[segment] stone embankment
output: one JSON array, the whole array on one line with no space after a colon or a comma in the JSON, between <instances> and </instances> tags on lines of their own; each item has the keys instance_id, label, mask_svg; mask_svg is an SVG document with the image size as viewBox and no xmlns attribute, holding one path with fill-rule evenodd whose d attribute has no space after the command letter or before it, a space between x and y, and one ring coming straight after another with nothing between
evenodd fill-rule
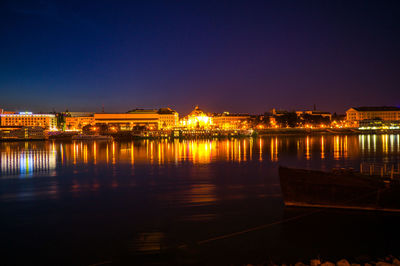
<instances>
[{"instance_id":1,"label":"stone embankment","mask_svg":"<svg viewBox=\"0 0 400 266\"><path fill-rule=\"evenodd\" d=\"M349 261L345 259L342 259L336 262L326 261L325 261L318 259L313 259L308 262L309 263L298 262L294 264L276 264L272 262L263 264L260 265L276 266L280 265L285 266L400 266L400 261L399 259L392 256L388 256L387 258L381 259L372 260L365 262L355 262ZM245 266L252 266L254 265L252 264L248 264ZM257 264L253 266L258 266L260 264Z\"/></svg>"}]
</instances>

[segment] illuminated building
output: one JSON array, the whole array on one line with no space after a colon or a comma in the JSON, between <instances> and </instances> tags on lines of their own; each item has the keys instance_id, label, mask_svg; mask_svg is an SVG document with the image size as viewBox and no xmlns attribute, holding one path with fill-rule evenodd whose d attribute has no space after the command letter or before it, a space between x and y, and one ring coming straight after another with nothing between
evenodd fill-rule
<instances>
[{"instance_id":1,"label":"illuminated building","mask_svg":"<svg viewBox=\"0 0 400 266\"><path fill-rule=\"evenodd\" d=\"M303 117L301 116L307 115L319 117L326 118L330 120L331 120L332 116L332 114L328 112L320 111L312 110L314 111L296 111L296 113L298 117Z\"/></svg>"},{"instance_id":2,"label":"illuminated building","mask_svg":"<svg viewBox=\"0 0 400 266\"><path fill-rule=\"evenodd\" d=\"M143 116L150 115L155 115L157 118L157 125L156 125L152 123L148 125L153 129L171 129L178 125L179 119L179 114L175 111L170 108L160 108L159 110L153 109L135 109L127 112L130 114L145 115Z\"/></svg>"},{"instance_id":3,"label":"illuminated building","mask_svg":"<svg viewBox=\"0 0 400 266\"><path fill-rule=\"evenodd\" d=\"M308 110L306 111L296 111L297 119L297 126L300 127L310 128L317 127L325 127L330 126L332 117L332 114L328 112L312 110Z\"/></svg>"},{"instance_id":4,"label":"illuminated building","mask_svg":"<svg viewBox=\"0 0 400 266\"><path fill-rule=\"evenodd\" d=\"M4 113L0 115L1 121L1 126L8 126L31 127L41 127L45 129L49 129L52 130L56 129L57 122L55 115L51 114L33 114L30 112L21 112L18 114L4 114Z\"/></svg>"},{"instance_id":5,"label":"illuminated building","mask_svg":"<svg viewBox=\"0 0 400 266\"><path fill-rule=\"evenodd\" d=\"M400 119L400 108L398 107L393 107L383 106L381 107L353 107L346 111L347 119L347 121L352 122L358 122L364 120L380 119L386 121L399 121Z\"/></svg>"},{"instance_id":6,"label":"illuminated building","mask_svg":"<svg viewBox=\"0 0 400 266\"><path fill-rule=\"evenodd\" d=\"M385 130L387 129L396 130L400 129L400 120L398 121L387 121L379 119L374 119L368 120L370 119L364 119L366 120L359 121L359 129L362 130L372 130L381 129Z\"/></svg>"},{"instance_id":7,"label":"illuminated building","mask_svg":"<svg viewBox=\"0 0 400 266\"><path fill-rule=\"evenodd\" d=\"M196 105L195 109L180 121L182 126L185 127L189 129L207 129L209 128L213 125L212 116L206 113L197 106Z\"/></svg>"},{"instance_id":8,"label":"illuminated building","mask_svg":"<svg viewBox=\"0 0 400 266\"><path fill-rule=\"evenodd\" d=\"M179 114L175 111L169 108L160 108L157 113L159 114L159 128L162 129L171 129L177 126L179 122Z\"/></svg>"},{"instance_id":9,"label":"illuminated building","mask_svg":"<svg viewBox=\"0 0 400 266\"><path fill-rule=\"evenodd\" d=\"M272 115L269 119L269 121L270 127L274 128L278 128L279 127L275 117L273 116Z\"/></svg>"},{"instance_id":10,"label":"illuminated building","mask_svg":"<svg viewBox=\"0 0 400 266\"><path fill-rule=\"evenodd\" d=\"M295 112L291 112L284 110L276 110L274 107L270 112L270 126L274 128L281 127L294 127L298 126L298 117L296 113Z\"/></svg>"},{"instance_id":11,"label":"illuminated building","mask_svg":"<svg viewBox=\"0 0 400 266\"><path fill-rule=\"evenodd\" d=\"M345 114L341 115L334 114L332 118L331 127L336 128L344 128L349 126L349 124L346 119L346 115Z\"/></svg>"},{"instance_id":12,"label":"illuminated building","mask_svg":"<svg viewBox=\"0 0 400 266\"><path fill-rule=\"evenodd\" d=\"M74 112L66 111L65 113L64 111L65 116L70 117L93 117L94 113L95 112L81 112L83 111L78 112Z\"/></svg>"},{"instance_id":13,"label":"illuminated building","mask_svg":"<svg viewBox=\"0 0 400 266\"><path fill-rule=\"evenodd\" d=\"M11 127L0 127L0 139L16 140L17 139L21 140L22 139L45 139L44 130L44 128L40 127L22 127L15 126Z\"/></svg>"},{"instance_id":14,"label":"illuminated building","mask_svg":"<svg viewBox=\"0 0 400 266\"><path fill-rule=\"evenodd\" d=\"M71 112L67 111L60 114L58 114L59 129L70 131L75 131L82 130L83 127L87 125L92 125L94 121L94 113L92 112Z\"/></svg>"},{"instance_id":15,"label":"illuminated building","mask_svg":"<svg viewBox=\"0 0 400 266\"><path fill-rule=\"evenodd\" d=\"M81 130L84 126L88 125L92 125L94 122L95 121L93 116L80 116L78 117L65 117L65 120L66 130Z\"/></svg>"},{"instance_id":16,"label":"illuminated building","mask_svg":"<svg viewBox=\"0 0 400 266\"><path fill-rule=\"evenodd\" d=\"M276 117L283 116L289 113L288 111L284 110L277 110L276 108L272 108L270 112L272 116Z\"/></svg>"},{"instance_id":17,"label":"illuminated building","mask_svg":"<svg viewBox=\"0 0 400 266\"><path fill-rule=\"evenodd\" d=\"M132 130L136 126L144 127L151 130L158 128L159 119L159 115L155 112L147 113L118 113L114 114L108 113L98 113L94 114L94 124L104 124L117 127L121 130Z\"/></svg>"},{"instance_id":18,"label":"illuminated building","mask_svg":"<svg viewBox=\"0 0 400 266\"><path fill-rule=\"evenodd\" d=\"M250 115L244 114L230 114L229 112L225 112L221 114L216 114L212 116L213 125L217 128L226 130L235 129L247 129L248 125L248 121L250 120Z\"/></svg>"},{"instance_id":19,"label":"illuminated building","mask_svg":"<svg viewBox=\"0 0 400 266\"><path fill-rule=\"evenodd\" d=\"M148 130L167 129L171 129L178 124L179 116L177 112L169 108L162 108L158 110L154 109L136 109L129 111L126 113L92 113L74 112L66 113L65 122L67 130L82 130L83 126L89 125L104 124L110 126L116 130L132 130L136 127L144 128Z\"/></svg>"},{"instance_id":20,"label":"illuminated building","mask_svg":"<svg viewBox=\"0 0 400 266\"><path fill-rule=\"evenodd\" d=\"M136 108L138 109L134 109L127 112L127 113L132 114L145 114L143 115L150 114L156 114L158 113L157 109L144 109Z\"/></svg>"}]
</instances>

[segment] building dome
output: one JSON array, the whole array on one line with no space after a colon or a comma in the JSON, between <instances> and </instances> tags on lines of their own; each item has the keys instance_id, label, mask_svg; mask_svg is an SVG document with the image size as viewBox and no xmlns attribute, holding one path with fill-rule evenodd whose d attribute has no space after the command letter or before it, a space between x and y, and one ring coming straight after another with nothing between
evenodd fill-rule
<instances>
[{"instance_id":1,"label":"building dome","mask_svg":"<svg viewBox=\"0 0 400 266\"><path fill-rule=\"evenodd\" d=\"M193 128L202 129L209 128L212 124L212 119L207 113L202 110L197 106L196 106L194 110L187 115L182 121L182 125L188 128Z\"/></svg>"},{"instance_id":2,"label":"building dome","mask_svg":"<svg viewBox=\"0 0 400 266\"><path fill-rule=\"evenodd\" d=\"M207 114L201 109L197 106L196 106L192 112L190 112L188 116L207 116Z\"/></svg>"}]
</instances>

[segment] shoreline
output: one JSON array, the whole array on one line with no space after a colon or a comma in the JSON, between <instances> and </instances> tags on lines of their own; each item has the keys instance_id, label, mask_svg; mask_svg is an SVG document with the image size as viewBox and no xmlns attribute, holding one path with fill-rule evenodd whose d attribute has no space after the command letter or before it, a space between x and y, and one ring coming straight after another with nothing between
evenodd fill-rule
<instances>
[{"instance_id":1,"label":"shoreline","mask_svg":"<svg viewBox=\"0 0 400 266\"><path fill-rule=\"evenodd\" d=\"M296 136L319 135L393 135L400 134L400 130L361 130L353 128L345 129L317 129L295 128L286 128L284 129L271 129L255 130L251 135L247 134L235 134L217 131L211 131L207 133L195 134L197 133L191 133L190 135L174 136L167 134L156 136L158 135L137 135L127 134L127 132L110 134L105 134L105 136L111 136L115 141L134 140L157 140L164 139L175 140L173 139L184 140L209 139L234 139L253 138L271 136ZM0 139L0 142L43 141L72 141L72 137L67 137L65 135L58 137L54 136L45 138L25 139ZM97 139L94 138L83 141L94 141Z\"/></svg>"}]
</instances>

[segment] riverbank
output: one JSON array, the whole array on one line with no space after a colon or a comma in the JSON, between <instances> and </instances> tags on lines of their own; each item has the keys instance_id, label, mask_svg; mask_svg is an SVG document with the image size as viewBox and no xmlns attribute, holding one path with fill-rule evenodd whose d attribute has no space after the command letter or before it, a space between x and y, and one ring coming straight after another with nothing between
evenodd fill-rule
<instances>
[{"instance_id":1,"label":"riverbank","mask_svg":"<svg viewBox=\"0 0 400 266\"><path fill-rule=\"evenodd\" d=\"M261 136L268 135L300 135L321 134L361 134L362 132L356 128L331 129L329 128L267 128L269 129L256 130L256 133Z\"/></svg>"},{"instance_id":2,"label":"riverbank","mask_svg":"<svg viewBox=\"0 0 400 266\"><path fill-rule=\"evenodd\" d=\"M179 139L183 140L188 139L221 139L259 137L268 136L294 136L317 135L370 135L374 134L378 135L389 134L400 134L400 130L360 130L356 128L341 128L337 129L327 128L316 128L312 129L308 128L267 128L269 129L255 130L244 130L232 131L210 130L185 131L177 133L174 131L144 131L139 133L128 131L108 133L100 136L111 137L115 140L134 140L147 139L151 140L164 139ZM43 138L0 138L0 142L25 141L36 141L55 140L72 141L74 136L78 133L68 134L60 133L59 135L53 133ZM97 140L99 135L94 136L91 138L89 137L93 135L82 135L86 136L85 140Z\"/></svg>"},{"instance_id":3,"label":"riverbank","mask_svg":"<svg viewBox=\"0 0 400 266\"><path fill-rule=\"evenodd\" d=\"M319 134L340 135L349 135L372 134L400 134L400 130L360 130L357 128L278 128L274 129L266 129L254 131L260 136L271 135L306 135Z\"/></svg>"}]
</instances>

